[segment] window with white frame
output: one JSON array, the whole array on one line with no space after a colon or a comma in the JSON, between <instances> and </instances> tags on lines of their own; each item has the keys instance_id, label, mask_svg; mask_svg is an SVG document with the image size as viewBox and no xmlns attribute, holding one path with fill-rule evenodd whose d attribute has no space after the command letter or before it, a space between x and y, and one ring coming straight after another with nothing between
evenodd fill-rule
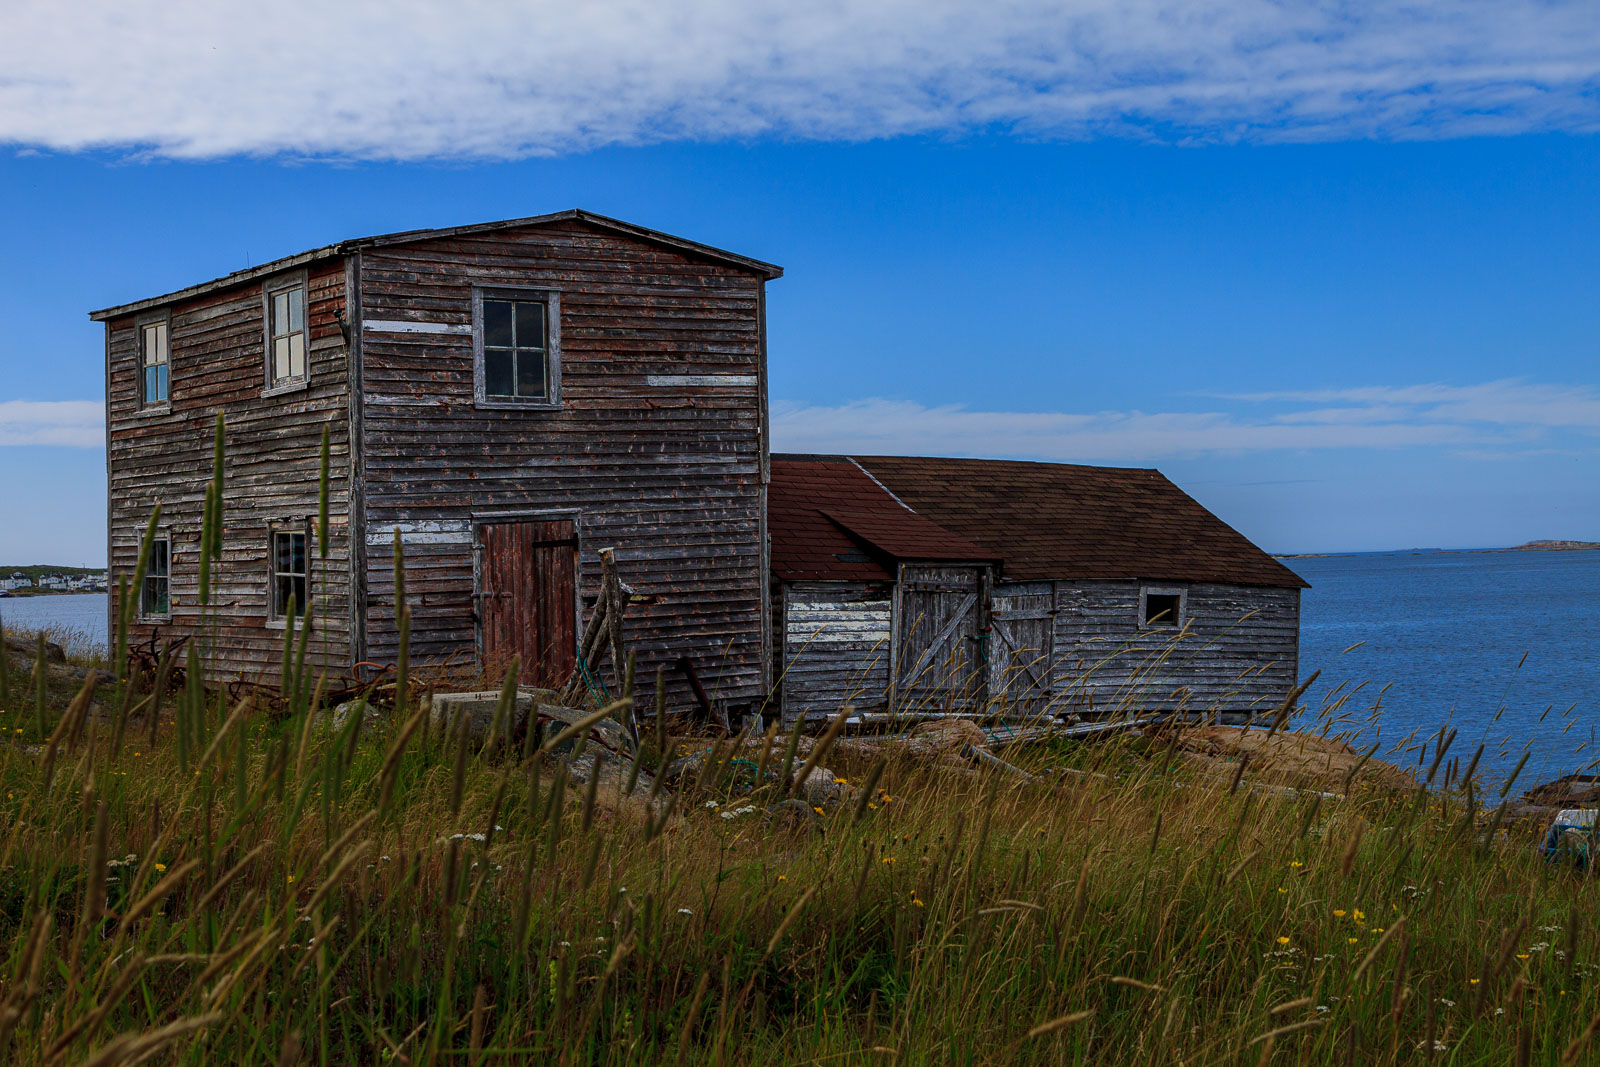
<instances>
[{"instance_id":1,"label":"window with white frame","mask_svg":"<svg viewBox=\"0 0 1600 1067\"><path fill-rule=\"evenodd\" d=\"M276 528L271 531L270 576L271 620L284 622L292 612L297 618L305 613L308 597L308 574L307 531L304 523L293 527Z\"/></svg>"},{"instance_id":2,"label":"window with white frame","mask_svg":"<svg viewBox=\"0 0 1600 1067\"><path fill-rule=\"evenodd\" d=\"M476 398L479 402L496 405L536 407L554 407L559 403L560 359L559 294L543 290L480 289L473 293L473 329Z\"/></svg>"},{"instance_id":3,"label":"window with white frame","mask_svg":"<svg viewBox=\"0 0 1600 1067\"><path fill-rule=\"evenodd\" d=\"M168 319L143 323L138 330L138 342L140 373L139 396L141 407L160 407L168 404L170 397L170 350L169 341L170 325Z\"/></svg>"},{"instance_id":4,"label":"window with white frame","mask_svg":"<svg viewBox=\"0 0 1600 1067\"><path fill-rule=\"evenodd\" d=\"M302 383L307 380L308 333L306 315L306 289L303 279L268 287L266 291L266 326L267 374L269 386L280 387Z\"/></svg>"},{"instance_id":5,"label":"window with white frame","mask_svg":"<svg viewBox=\"0 0 1600 1067\"><path fill-rule=\"evenodd\" d=\"M139 592L139 616L145 619L164 619L170 617L171 610L170 589L170 567L171 561L170 538L165 535L152 538L149 557Z\"/></svg>"}]
</instances>

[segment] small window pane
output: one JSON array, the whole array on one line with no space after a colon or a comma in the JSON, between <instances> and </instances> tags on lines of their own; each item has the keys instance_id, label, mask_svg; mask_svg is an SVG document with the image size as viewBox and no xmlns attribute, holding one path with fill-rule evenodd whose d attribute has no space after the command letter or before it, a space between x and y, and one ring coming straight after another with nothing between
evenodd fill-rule
<instances>
[{"instance_id":1,"label":"small window pane","mask_svg":"<svg viewBox=\"0 0 1600 1067\"><path fill-rule=\"evenodd\" d=\"M517 355L517 397L540 399L545 398L545 366L541 352L519 351Z\"/></svg>"},{"instance_id":2,"label":"small window pane","mask_svg":"<svg viewBox=\"0 0 1600 1067\"><path fill-rule=\"evenodd\" d=\"M513 344L512 319L512 302L495 300L483 300L484 324L484 347L510 348Z\"/></svg>"},{"instance_id":3,"label":"small window pane","mask_svg":"<svg viewBox=\"0 0 1600 1067\"><path fill-rule=\"evenodd\" d=\"M516 347L523 349L535 348L541 350L545 348L545 305L539 302L516 302L515 307L515 327Z\"/></svg>"},{"instance_id":4,"label":"small window pane","mask_svg":"<svg viewBox=\"0 0 1600 1067\"><path fill-rule=\"evenodd\" d=\"M168 367L165 363L147 369L148 377L147 381L146 398L147 403L160 403L168 400Z\"/></svg>"},{"instance_id":5,"label":"small window pane","mask_svg":"<svg viewBox=\"0 0 1600 1067\"><path fill-rule=\"evenodd\" d=\"M485 392L488 397L510 397L515 395L512 352L506 349L486 349L484 355Z\"/></svg>"},{"instance_id":6,"label":"small window pane","mask_svg":"<svg viewBox=\"0 0 1600 1067\"><path fill-rule=\"evenodd\" d=\"M275 381L280 381L288 378L290 374L289 351L288 337L281 337L274 340L273 377Z\"/></svg>"},{"instance_id":7,"label":"small window pane","mask_svg":"<svg viewBox=\"0 0 1600 1067\"><path fill-rule=\"evenodd\" d=\"M154 337L155 345L155 354L154 361L160 363L166 363L168 359L168 326L164 323L156 324Z\"/></svg>"},{"instance_id":8,"label":"small window pane","mask_svg":"<svg viewBox=\"0 0 1600 1067\"><path fill-rule=\"evenodd\" d=\"M289 376L296 378L305 377L305 364L304 337L303 333L295 332L287 339L289 344Z\"/></svg>"},{"instance_id":9,"label":"small window pane","mask_svg":"<svg viewBox=\"0 0 1600 1067\"><path fill-rule=\"evenodd\" d=\"M170 562L170 543L164 539L152 540L150 556L146 571L147 575L162 576L168 575Z\"/></svg>"},{"instance_id":10,"label":"small window pane","mask_svg":"<svg viewBox=\"0 0 1600 1067\"><path fill-rule=\"evenodd\" d=\"M280 336L288 332L288 294L284 292L273 294L272 301L272 316L271 331L274 337Z\"/></svg>"},{"instance_id":11,"label":"small window pane","mask_svg":"<svg viewBox=\"0 0 1600 1067\"><path fill-rule=\"evenodd\" d=\"M304 289L297 288L287 292L288 308L287 330L294 332L302 331L304 327Z\"/></svg>"}]
</instances>

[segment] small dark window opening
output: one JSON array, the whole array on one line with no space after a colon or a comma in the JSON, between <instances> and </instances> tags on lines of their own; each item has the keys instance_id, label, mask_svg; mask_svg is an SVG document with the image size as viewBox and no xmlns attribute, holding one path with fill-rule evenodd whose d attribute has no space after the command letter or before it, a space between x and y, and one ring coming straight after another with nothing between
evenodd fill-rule
<instances>
[{"instance_id":1,"label":"small dark window opening","mask_svg":"<svg viewBox=\"0 0 1600 1067\"><path fill-rule=\"evenodd\" d=\"M147 618L168 616L170 612L170 540L163 537L152 540L150 554L140 592L140 614Z\"/></svg>"},{"instance_id":2,"label":"small dark window opening","mask_svg":"<svg viewBox=\"0 0 1600 1067\"><path fill-rule=\"evenodd\" d=\"M1144 624L1148 626L1177 626L1180 607L1180 595L1165 593L1147 593L1145 597Z\"/></svg>"},{"instance_id":3,"label":"small dark window opening","mask_svg":"<svg viewBox=\"0 0 1600 1067\"><path fill-rule=\"evenodd\" d=\"M285 531L273 531L272 538L272 618L276 620L287 619L293 609L295 616L303 616L306 610L308 593L307 572L307 534L303 531Z\"/></svg>"},{"instance_id":4,"label":"small dark window opening","mask_svg":"<svg viewBox=\"0 0 1600 1067\"><path fill-rule=\"evenodd\" d=\"M484 396L494 399L548 400L550 395L548 376L548 335L547 304L542 300L514 300L485 298L482 302Z\"/></svg>"},{"instance_id":5,"label":"small dark window opening","mask_svg":"<svg viewBox=\"0 0 1600 1067\"><path fill-rule=\"evenodd\" d=\"M169 401L169 326L165 321L143 325L140 332L141 378L141 403L146 406L163 404Z\"/></svg>"}]
</instances>

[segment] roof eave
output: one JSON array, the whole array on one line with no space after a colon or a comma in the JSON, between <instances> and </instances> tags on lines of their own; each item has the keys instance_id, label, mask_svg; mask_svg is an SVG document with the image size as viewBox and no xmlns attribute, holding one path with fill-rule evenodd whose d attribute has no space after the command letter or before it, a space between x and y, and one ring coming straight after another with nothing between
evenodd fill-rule
<instances>
[{"instance_id":1,"label":"roof eave","mask_svg":"<svg viewBox=\"0 0 1600 1067\"><path fill-rule=\"evenodd\" d=\"M89 312L92 321L104 321L200 296L267 277L287 270L347 254L348 242L322 247L272 261L162 295Z\"/></svg>"},{"instance_id":2,"label":"roof eave","mask_svg":"<svg viewBox=\"0 0 1600 1067\"><path fill-rule=\"evenodd\" d=\"M783 276L783 268L773 264L581 209L569 209L549 214L442 228L405 231L353 240L345 243L352 249L375 248L539 225L562 221L578 221L687 254L747 270L770 280Z\"/></svg>"},{"instance_id":3,"label":"roof eave","mask_svg":"<svg viewBox=\"0 0 1600 1067\"><path fill-rule=\"evenodd\" d=\"M430 240L573 220L703 259L748 271L772 281L785 273L780 266L584 210L570 209L550 214L453 227L413 230L347 240L279 259L158 296L89 312L92 321L105 321L258 280L286 270L365 249L414 243Z\"/></svg>"}]
</instances>

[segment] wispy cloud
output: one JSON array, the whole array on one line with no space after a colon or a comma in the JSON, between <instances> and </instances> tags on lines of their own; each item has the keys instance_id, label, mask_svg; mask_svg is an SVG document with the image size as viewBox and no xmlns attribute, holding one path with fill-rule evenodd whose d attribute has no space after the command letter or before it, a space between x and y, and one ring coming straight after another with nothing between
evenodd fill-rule
<instances>
[{"instance_id":1,"label":"wispy cloud","mask_svg":"<svg viewBox=\"0 0 1600 1067\"><path fill-rule=\"evenodd\" d=\"M1555 433L1590 439L1600 436L1600 389L1501 381L1469 386L1428 385L1341 390L1261 393L1218 398L1242 403L1237 411L1173 412L1107 411L1092 413L977 411L958 405L929 407L912 402L870 399L829 406L776 406L773 423L774 448L791 451L1006 456L1068 461L1145 462L1167 457L1285 450L1447 448L1462 458L1497 459L1550 453L1546 442Z\"/></svg>"},{"instance_id":2,"label":"wispy cloud","mask_svg":"<svg viewBox=\"0 0 1600 1067\"><path fill-rule=\"evenodd\" d=\"M12 0L0 40L0 143L71 150L110 145L185 159L259 153L378 159L499 158L670 140L754 137L853 139L1002 127L1042 138L1108 133L1138 137L1302 140L1359 137L1403 138L1600 128L1600 7L1591 0L1418 0L1404 5L1296 0L973 0L594 0L584 3L487 0L358 0L336 4L295 0L248 8L202 0L85 0L66 11L52 0Z\"/></svg>"},{"instance_id":3,"label":"wispy cloud","mask_svg":"<svg viewBox=\"0 0 1600 1067\"><path fill-rule=\"evenodd\" d=\"M0 402L0 446L50 445L89 448L99 448L105 445L104 406L96 401L40 401L10 400Z\"/></svg>"}]
</instances>

